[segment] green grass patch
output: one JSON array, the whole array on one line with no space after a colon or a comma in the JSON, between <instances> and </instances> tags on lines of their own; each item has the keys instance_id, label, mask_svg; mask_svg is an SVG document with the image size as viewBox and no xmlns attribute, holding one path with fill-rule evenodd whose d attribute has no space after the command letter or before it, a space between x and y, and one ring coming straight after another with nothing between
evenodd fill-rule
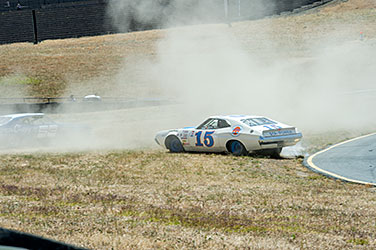
<instances>
[{"instance_id":1,"label":"green grass patch","mask_svg":"<svg viewBox=\"0 0 376 250\"><path fill-rule=\"evenodd\" d=\"M4 77L0 79L0 85L6 86L19 85L39 85L42 81L39 79L33 77L23 76L11 76L9 77Z\"/></svg>"}]
</instances>

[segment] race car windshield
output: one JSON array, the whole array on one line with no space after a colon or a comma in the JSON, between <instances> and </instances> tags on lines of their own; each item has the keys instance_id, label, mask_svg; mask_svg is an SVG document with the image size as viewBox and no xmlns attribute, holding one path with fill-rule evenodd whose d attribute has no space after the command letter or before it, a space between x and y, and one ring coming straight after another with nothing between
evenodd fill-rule
<instances>
[{"instance_id":1,"label":"race car windshield","mask_svg":"<svg viewBox=\"0 0 376 250\"><path fill-rule=\"evenodd\" d=\"M247 125L252 127L253 126L259 126L271 124L276 124L276 122L275 122L263 117L259 118L252 118L240 120Z\"/></svg>"},{"instance_id":2,"label":"race car windshield","mask_svg":"<svg viewBox=\"0 0 376 250\"><path fill-rule=\"evenodd\" d=\"M10 117L0 117L0 125L3 125L9 122L11 119Z\"/></svg>"}]
</instances>

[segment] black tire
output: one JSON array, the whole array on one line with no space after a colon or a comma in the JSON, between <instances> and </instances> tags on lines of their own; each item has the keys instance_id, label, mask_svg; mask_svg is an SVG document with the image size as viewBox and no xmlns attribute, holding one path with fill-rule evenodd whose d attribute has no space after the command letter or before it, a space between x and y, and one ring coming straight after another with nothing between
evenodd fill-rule
<instances>
[{"instance_id":1,"label":"black tire","mask_svg":"<svg viewBox=\"0 0 376 250\"><path fill-rule=\"evenodd\" d=\"M282 150L282 148L276 148L272 149L268 149L262 150L261 151L260 153L263 155L268 156L271 158L276 159L280 159L282 158L280 154Z\"/></svg>"},{"instance_id":2,"label":"black tire","mask_svg":"<svg viewBox=\"0 0 376 250\"><path fill-rule=\"evenodd\" d=\"M230 145L229 146L229 150L231 153L232 154L236 156L242 156L247 155L247 151L242 143L238 141L232 141Z\"/></svg>"},{"instance_id":3,"label":"black tire","mask_svg":"<svg viewBox=\"0 0 376 250\"><path fill-rule=\"evenodd\" d=\"M271 155L270 153L270 157L276 159L280 159L282 158L280 154L282 150L282 148L275 148L274 150L273 148Z\"/></svg>"},{"instance_id":4,"label":"black tire","mask_svg":"<svg viewBox=\"0 0 376 250\"><path fill-rule=\"evenodd\" d=\"M169 137L167 142L166 145L170 152L175 153L179 153L184 152L184 149L179 139L175 136L170 136L172 137Z\"/></svg>"}]
</instances>

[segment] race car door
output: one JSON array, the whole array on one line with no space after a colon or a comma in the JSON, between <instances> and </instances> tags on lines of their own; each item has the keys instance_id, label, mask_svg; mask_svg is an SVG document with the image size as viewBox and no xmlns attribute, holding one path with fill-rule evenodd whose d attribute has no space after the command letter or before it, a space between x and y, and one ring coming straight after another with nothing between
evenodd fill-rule
<instances>
[{"instance_id":1,"label":"race car door","mask_svg":"<svg viewBox=\"0 0 376 250\"><path fill-rule=\"evenodd\" d=\"M189 143L191 146L193 151L210 152L217 152L222 150L223 146L218 139L218 132L222 129L230 126L225 120L214 118L210 118L196 128L192 134L189 138Z\"/></svg>"},{"instance_id":2,"label":"race car door","mask_svg":"<svg viewBox=\"0 0 376 250\"><path fill-rule=\"evenodd\" d=\"M55 137L58 129L58 126L51 120L47 117L43 116L36 116L31 118L30 124L35 128L37 138L44 138Z\"/></svg>"}]
</instances>

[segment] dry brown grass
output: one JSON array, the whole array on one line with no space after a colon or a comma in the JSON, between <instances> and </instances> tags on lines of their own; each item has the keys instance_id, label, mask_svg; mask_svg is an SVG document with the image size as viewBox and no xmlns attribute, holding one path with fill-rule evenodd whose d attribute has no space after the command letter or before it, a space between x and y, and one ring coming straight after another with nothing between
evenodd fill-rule
<instances>
[{"instance_id":1,"label":"dry brown grass","mask_svg":"<svg viewBox=\"0 0 376 250\"><path fill-rule=\"evenodd\" d=\"M44 41L37 45L26 43L22 43L6 45L2 45L0 51L0 56L2 59L0 63L0 77L3 77L3 82L7 82L7 90L1 92L1 97L6 97L13 95L19 96L20 93L29 96L62 96L69 82L81 83L87 88L89 87L84 84L89 81L95 81L96 77L102 80L96 87L103 86L98 90L100 91L104 88L111 88L106 84L112 84L111 79L119 69L124 58L144 58L154 54L156 40L164 33L161 31L148 31L140 33L138 32L128 34L109 35L96 37L88 37L77 39L51 40ZM15 91L9 91L10 87Z\"/></svg>"},{"instance_id":2,"label":"dry brown grass","mask_svg":"<svg viewBox=\"0 0 376 250\"><path fill-rule=\"evenodd\" d=\"M376 7L376 2L373 0L358 0L344 1L338 0L340 1L333 1L334 4L330 4L321 11L325 12L329 12L331 13L340 12L344 12L362 9L375 9Z\"/></svg>"},{"instance_id":3,"label":"dry brown grass","mask_svg":"<svg viewBox=\"0 0 376 250\"><path fill-rule=\"evenodd\" d=\"M263 158L235 157L226 155L188 154L172 154L150 150L144 151L69 154L3 155L0 160L1 226L20 230L95 249L160 248L276 248L351 248L361 245L371 248L375 247L375 189L370 187L343 183L316 174L303 167L300 159L288 160L275 160Z\"/></svg>"},{"instance_id":4,"label":"dry brown grass","mask_svg":"<svg viewBox=\"0 0 376 250\"><path fill-rule=\"evenodd\" d=\"M311 172L302 166L301 159L284 160L204 154L171 154L155 150L146 151L86 152L74 154L26 154L0 155L0 221L2 227L15 229L94 249L195 248L226 248L276 249L306 248L313 249L365 248L372 249L376 247L376 208L375 188L336 181ZM73 82L82 84L76 88L83 93L99 78L103 80L96 86L104 91L111 87L112 75L118 71L124 60L155 59L155 42L164 36L164 30L75 39L45 41L37 45L23 43L0 46L1 97L19 94L59 96L65 94L66 87ZM376 18L374 6L370 5L358 9L349 7L361 2L354 0L329 8L324 8L307 15L288 16L233 24L233 32L251 53L265 53L266 57L271 56L266 45L259 41L272 41L269 46L279 48L282 53L301 56L310 56L310 47L316 40L331 39L333 26L348 25L352 28L334 31L337 40L350 41L358 39L359 31L363 31L368 39L374 39ZM310 137L315 150L345 138L347 134L339 134L332 138L324 138L314 135Z\"/></svg>"},{"instance_id":5,"label":"dry brown grass","mask_svg":"<svg viewBox=\"0 0 376 250\"><path fill-rule=\"evenodd\" d=\"M277 18L270 18L249 22L241 22L233 24L233 31L236 36L241 39L244 46L250 53L261 54L274 60L276 56L287 57L315 57L318 52L322 51L323 46L333 46L342 45L347 42L359 41L361 31L366 40L371 41L375 44L376 34L376 1L367 1L370 7L358 8L351 8L348 6L361 6L362 0L353 0L345 3L338 1L327 6L310 11L308 14L302 13L284 16Z\"/></svg>"}]
</instances>

